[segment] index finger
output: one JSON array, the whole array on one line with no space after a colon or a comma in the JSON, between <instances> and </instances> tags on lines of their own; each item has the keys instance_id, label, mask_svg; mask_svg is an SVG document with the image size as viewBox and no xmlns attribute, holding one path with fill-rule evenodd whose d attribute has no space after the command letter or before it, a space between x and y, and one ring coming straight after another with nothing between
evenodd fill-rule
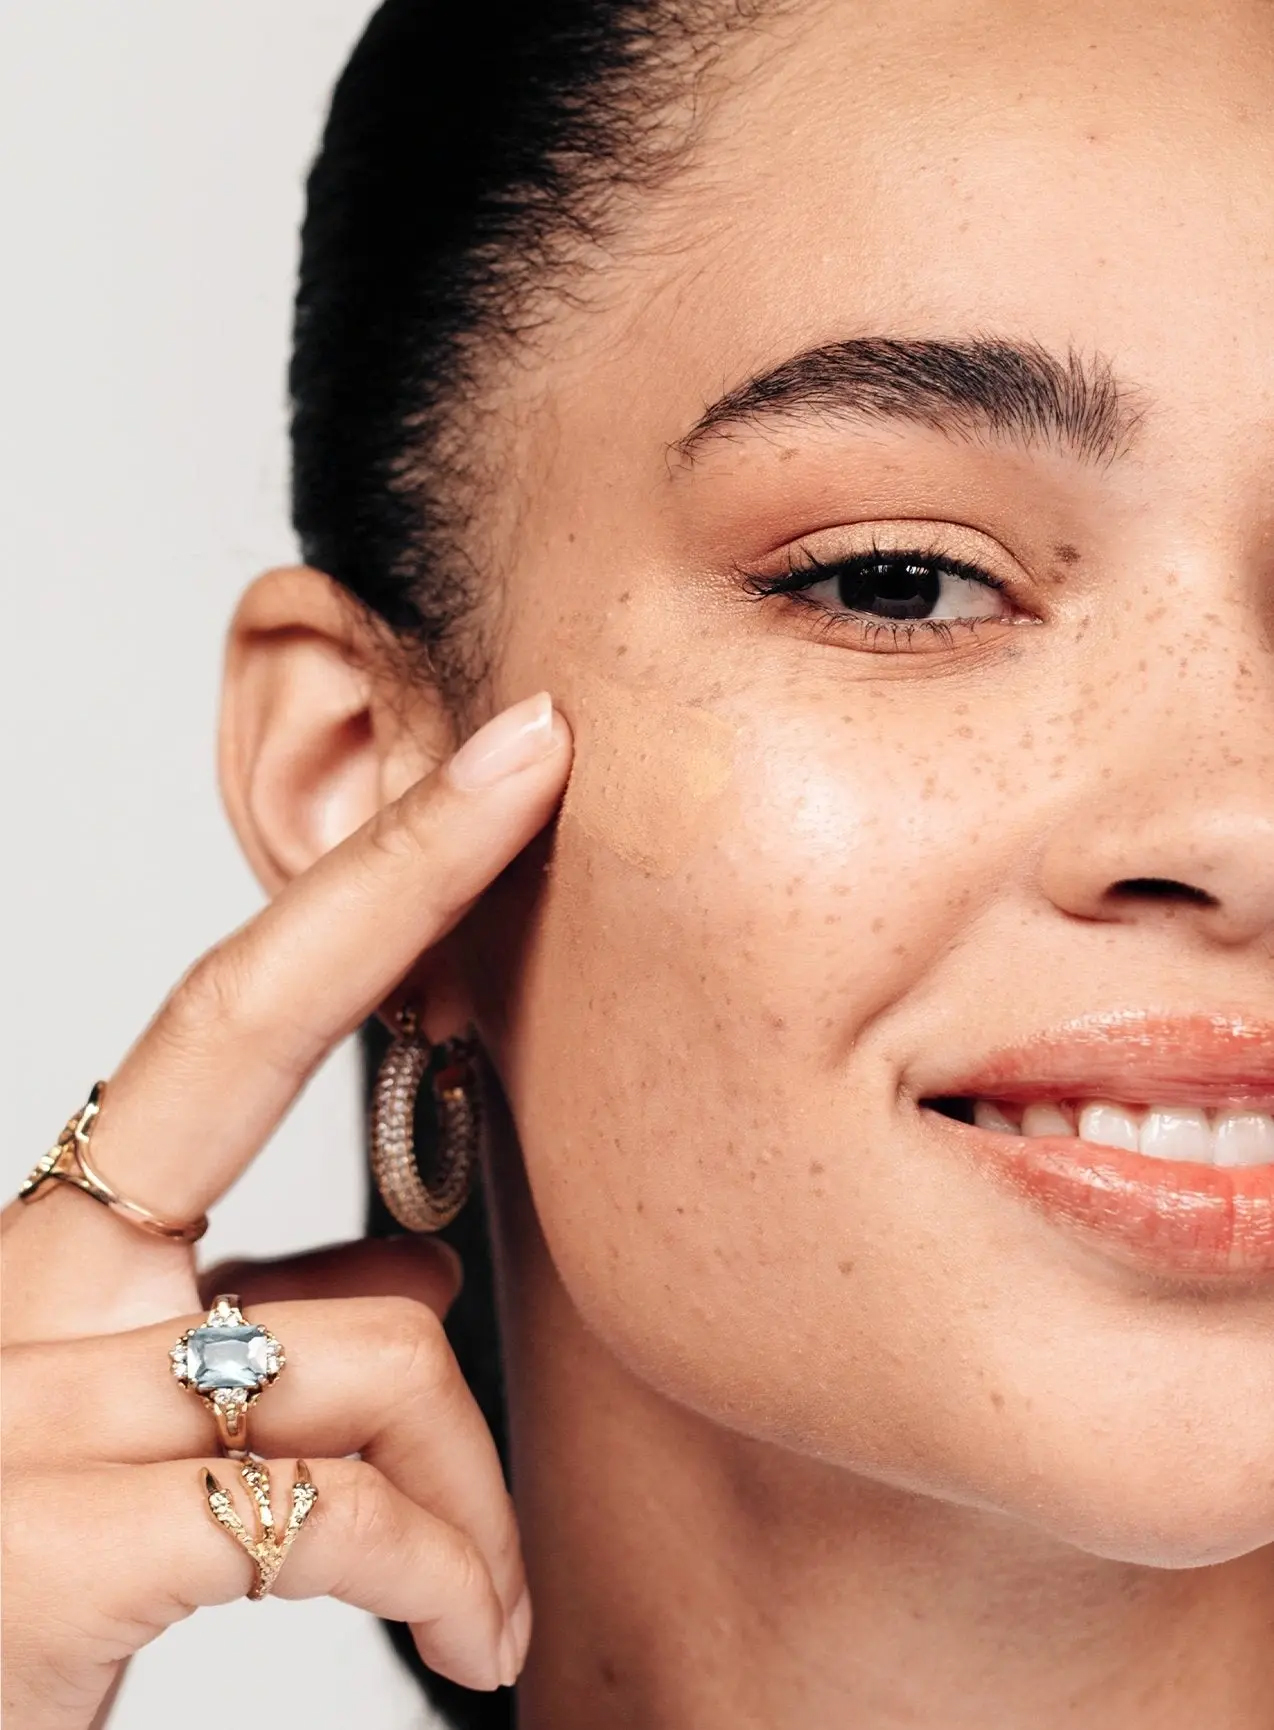
<instances>
[{"instance_id":1,"label":"index finger","mask_svg":"<svg viewBox=\"0 0 1274 1730\"><path fill-rule=\"evenodd\" d=\"M542 828L564 789L571 754L569 729L545 692L502 711L469 739L450 760L323 857L254 918L202 958L177 987L115 1074L92 1138L93 1163L119 1191L163 1216L185 1221L206 1210L250 1161L330 1048L367 1018L424 951L456 925L483 890Z\"/></svg>"}]
</instances>

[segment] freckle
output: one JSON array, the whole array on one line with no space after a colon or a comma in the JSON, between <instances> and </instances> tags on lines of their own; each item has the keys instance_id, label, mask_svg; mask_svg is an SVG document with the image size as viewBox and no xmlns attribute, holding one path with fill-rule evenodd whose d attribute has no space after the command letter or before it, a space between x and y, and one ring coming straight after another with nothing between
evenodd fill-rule
<instances>
[{"instance_id":1,"label":"freckle","mask_svg":"<svg viewBox=\"0 0 1274 1730\"><path fill-rule=\"evenodd\" d=\"M851 1260L840 1260L837 1265L839 1273L843 1276L848 1276L852 1274L856 1264Z\"/></svg>"},{"instance_id":2,"label":"freckle","mask_svg":"<svg viewBox=\"0 0 1274 1730\"><path fill-rule=\"evenodd\" d=\"M628 644L619 644L616 649L616 656L619 657L625 655L628 651Z\"/></svg>"},{"instance_id":3,"label":"freckle","mask_svg":"<svg viewBox=\"0 0 1274 1730\"><path fill-rule=\"evenodd\" d=\"M991 1390L990 1395L990 1401L993 1407L998 1410L1003 1409L1005 1402L1004 1395L997 1390Z\"/></svg>"},{"instance_id":4,"label":"freckle","mask_svg":"<svg viewBox=\"0 0 1274 1730\"><path fill-rule=\"evenodd\" d=\"M883 929L885 922L883 917L877 917L872 920L870 928L873 933L877 933Z\"/></svg>"},{"instance_id":5,"label":"freckle","mask_svg":"<svg viewBox=\"0 0 1274 1730\"><path fill-rule=\"evenodd\" d=\"M625 591L618 596L618 604L625 604L629 602L631 598L631 591Z\"/></svg>"},{"instance_id":6,"label":"freckle","mask_svg":"<svg viewBox=\"0 0 1274 1730\"><path fill-rule=\"evenodd\" d=\"M1053 548L1053 556L1061 562L1068 565L1078 563L1081 559L1081 552L1071 543L1060 543Z\"/></svg>"},{"instance_id":7,"label":"freckle","mask_svg":"<svg viewBox=\"0 0 1274 1730\"><path fill-rule=\"evenodd\" d=\"M818 1161L812 1161L809 1167L810 1175L815 1176L822 1175L825 1170L824 1164Z\"/></svg>"},{"instance_id":8,"label":"freckle","mask_svg":"<svg viewBox=\"0 0 1274 1730\"><path fill-rule=\"evenodd\" d=\"M638 1199L635 1205L635 1210L638 1215L644 1214L644 1201Z\"/></svg>"}]
</instances>

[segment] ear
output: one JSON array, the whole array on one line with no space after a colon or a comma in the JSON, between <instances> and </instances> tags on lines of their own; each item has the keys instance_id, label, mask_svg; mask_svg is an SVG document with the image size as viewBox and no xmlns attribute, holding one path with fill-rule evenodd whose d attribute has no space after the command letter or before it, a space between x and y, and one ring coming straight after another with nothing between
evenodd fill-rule
<instances>
[{"instance_id":1,"label":"ear","mask_svg":"<svg viewBox=\"0 0 1274 1730\"><path fill-rule=\"evenodd\" d=\"M221 794L246 856L264 887L272 894L431 769L453 746L451 725L439 694L422 681L407 679L397 667L391 639L352 597L321 572L301 567L272 570L253 583L240 602L230 628L225 669L219 751Z\"/></svg>"}]
</instances>

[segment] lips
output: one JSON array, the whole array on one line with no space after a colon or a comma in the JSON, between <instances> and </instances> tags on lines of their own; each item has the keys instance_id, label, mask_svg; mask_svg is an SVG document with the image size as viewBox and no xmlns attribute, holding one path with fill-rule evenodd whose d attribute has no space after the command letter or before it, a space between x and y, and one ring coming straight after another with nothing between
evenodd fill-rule
<instances>
[{"instance_id":1,"label":"lips","mask_svg":"<svg viewBox=\"0 0 1274 1730\"><path fill-rule=\"evenodd\" d=\"M1274 1275L1274 1024L1229 1016L1174 1018L1125 1011L1075 1022L995 1054L975 1070L931 1092L927 1118L988 1173L1062 1227L1124 1262L1149 1271L1197 1279L1247 1279Z\"/></svg>"}]
</instances>

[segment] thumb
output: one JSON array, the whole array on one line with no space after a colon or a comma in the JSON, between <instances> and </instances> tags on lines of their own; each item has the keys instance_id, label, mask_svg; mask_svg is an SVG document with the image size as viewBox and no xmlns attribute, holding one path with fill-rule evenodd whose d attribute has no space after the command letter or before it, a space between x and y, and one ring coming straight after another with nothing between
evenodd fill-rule
<instances>
[{"instance_id":1,"label":"thumb","mask_svg":"<svg viewBox=\"0 0 1274 1730\"><path fill-rule=\"evenodd\" d=\"M418 1234L381 1239L366 1239L326 1246L297 1255L268 1260L225 1260L199 1272L198 1281L202 1302L209 1305L219 1292L236 1292L243 1307L261 1302L372 1296L406 1296L426 1305L441 1318L445 1316L462 1286L462 1265L456 1252L438 1239Z\"/></svg>"}]
</instances>

